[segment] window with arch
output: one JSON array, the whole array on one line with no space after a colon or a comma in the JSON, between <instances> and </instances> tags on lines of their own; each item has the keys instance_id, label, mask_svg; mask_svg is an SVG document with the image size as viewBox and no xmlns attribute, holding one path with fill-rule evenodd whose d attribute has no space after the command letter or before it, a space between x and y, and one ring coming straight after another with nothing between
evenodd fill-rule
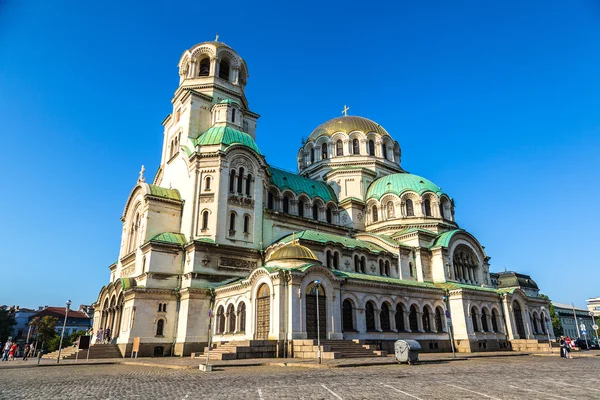
<instances>
[{"instance_id":1,"label":"window with arch","mask_svg":"<svg viewBox=\"0 0 600 400\"><path fill-rule=\"evenodd\" d=\"M384 268L385 276L390 276L390 263L387 259L384 264Z\"/></svg>"},{"instance_id":2,"label":"window with arch","mask_svg":"<svg viewBox=\"0 0 600 400\"><path fill-rule=\"evenodd\" d=\"M384 276L384 265L383 260L380 259L379 262L379 267L380 275Z\"/></svg>"},{"instance_id":3,"label":"window with arch","mask_svg":"<svg viewBox=\"0 0 600 400\"><path fill-rule=\"evenodd\" d=\"M382 155L384 159L388 159L387 152L387 145L384 143L382 143Z\"/></svg>"},{"instance_id":4,"label":"window with arch","mask_svg":"<svg viewBox=\"0 0 600 400\"><path fill-rule=\"evenodd\" d=\"M361 271L362 273L366 273L366 259L363 255L363 257L361 257Z\"/></svg>"},{"instance_id":5,"label":"window with arch","mask_svg":"<svg viewBox=\"0 0 600 400\"><path fill-rule=\"evenodd\" d=\"M388 201L386 205L387 219L394 219L395 217L395 211L393 201Z\"/></svg>"},{"instance_id":6,"label":"window with arch","mask_svg":"<svg viewBox=\"0 0 600 400\"><path fill-rule=\"evenodd\" d=\"M487 317L487 313L485 308L482 309L481 318L481 322L482 330L485 332L489 332L488 325Z\"/></svg>"},{"instance_id":7,"label":"window with arch","mask_svg":"<svg viewBox=\"0 0 600 400\"><path fill-rule=\"evenodd\" d=\"M305 202L303 200L299 200L298 203L298 214L300 217L304 217Z\"/></svg>"},{"instance_id":8,"label":"window with arch","mask_svg":"<svg viewBox=\"0 0 600 400\"><path fill-rule=\"evenodd\" d=\"M206 230L208 229L209 213L209 212L210 211L206 210L202 212L202 230Z\"/></svg>"},{"instance_id":9,"label":"window with arch","mask_svg":"<svg viewBox=\"0 0 600 400\"><path fill-rule=\"evenodd\" d=\"M219 68L219 78L229 80L230 70L230 65L228 61L223 59L220 63Z\"/></svg>"},{"instance_id":10,"label":"window with arch","mask_svg":"<svg viewBox=\"0 0 600 400\"><path fill-rule=\"evenodd\" d=\"M496 333L500 331L498 329L497 318L497 313L495 309L493 309L491 314L492 330L492 331Z\"/></svg>"},{"instance_id":11,"label":"window with arch","mask_svg":"<svg viewBox=\"0 0 600 400\"><path fill-rule=\"evenodd\" d=\"M211 179L210 177L206 177L205 180L205 191L210 191L211 187Z\"/></svg>"},{"instance_id":12,"label":"window with arch","mask_svg":"<svg viewBox=\"0 0 600 400\"><path fill-rule=\"evenodd\" d=\"M241 302L238 306L238 311L237 311L239 323L239 331L244 334L246 326L246 306L244 302Z\"/></svg>"},{"instance_id":13,"label":"window with arch","mask_svg":"<svg viewBox=\"0 0 600 400\"><path fill-rule=\"evenodd\" d=\"M479 331L477 314L476 311L475 307L472 307L471 310L471 316L473 328L474 333Z\"/></svg>"},{"instance_id":14,"label":"window with arch","mask_svg":"<svg viewBox=\"0 0 600 400\"><path fill-rule=\"evenodd\" d=\"M443 327L442 316L443 312L442 308L438 306L435 311L435 328L437 332L443 332Z\"/></svg>"},{"instance_id":15,"label":"window with arch","mask_svg":"<svg viewBox=\"0 0 600 400\"><path fill-rule=\"evenodd\" d=\"M352 143L353 153L354 154L356 155L360 154L359 140L357 139L353 139Z\"/></svg>"},{"instance_id":16,"label":"window with arch","mask_svg":"<svg viewBox=\"0 0 600 400\"><path fill-rule=\"evenodd\" d=\"M399 302L396 306L395 321L396 325L396 329L399 331L404 331L406 330L404 318L404 306L400 303Z\"/></svg>"},{"instance_id":17,"label":"window with arch","mask_svg":"<svg viewBox=\"0 0 600 400\"><path fill-rule=\"evenodd\" d=\"M244 218L244 222L243 226L244 230L242 231L246 234L249 234L250 232L250 217L249 215L245 215Z\"/></svg>"},{"instance_id":18,"label":"window with arch","mask_svg":"<svg viewBox=\"0 0 600 400\"><path fill-rule=\"evenodd\" d=\"M229 226L230 233L231 232L235 233L235 231L236 216L235 212L231 212L233 213L230 213Z\"/></svg>"},{"instance_id":19,"label":"window with arch","mask_svg":"<svg viewBox=\"0 0 600 400\"><path fill-rule=\"evenodd\" d=\"M426 305L423 309L422 321L423 329L426 332L431 332L431 325L429 308Z\"/></svg>"},{"instance_id":20,"label":"window with arch","mask_svg":"<svg viewBox=\"0 0 600 400\"><path fill-rule=\"evenodd\" d=\"M414 304L410 307L409 318L409 322L410 330L413 332L417 332L419 331L418 324L418 315L417 308Z\"/></svg>"},{"instance_id":21,"label":"window with arch","mask_svg":"<svg viewBox=\"0 0 600 400\"><path fill-rule=\"evenodd\" d=\"M373 222L377 222L378 220L378 214L377 207L378 206L374 205L371 210L372 212L372 220Z\"/></svg>"},{"instance_id":22,"label":"window with arch","mask_svg":"<svg viewBox=\"0 0 600 400\"><path fill-rule=\"evenodd\" d=\"M146 272L146 268L147 262L146 256L143 256L142 261L142 273L145 273Z\"/></svg>"},{"instance_id":23,"label":"window with arch","mask_svg":"<svg viewBox=\"0 0 600 400\"><path fill-rule=\"evenodd\" d=\"M217 310L216 319L217 319L216 328L216 333L221 334L225 332L226 319L225 317L224 310L223 306L219 306Z\"/></svg>"},{"instance_id":24,"label":"window with arch","mask_svg":"<svg viewBox=\"0 0 600 400\"><path fill-rule=\"evenodd\" d=\"M343 141L341 140L337 140L336 143L336 156L338 156L339 157L344 155L343 152Z\"/></svg>"},{"instance_id":25,"label":"window with arch","mask_svg":"<svg viewBox=\"0 0 600 400\"><path fill-rule=\"evenodd\" d=\"M331 207L327 207L326 210L326 219L327 223L332 223L332 212Z\"/></svg>"},{"instance_id":26,"label":"window with arch","mask_svg":"<svg viewBox=\"0 0 600 400\"><path fill-rule=\"evenodd\" d=\"M368 151L370 156L375 156L375 142L373 140L369 140L368 143Z\"/></svg>"},{"instance_id":27,"label":"window with arch","mask_svg":"<svg viewBox=\"0 0 600 400\"><path fill-rule=\"evenodd\" d=\"M246 170L242 167L240 167L239 170L237 185L237 192L240 194L244 193L243 192L243 179L245 171Z\"/></svg>"},{"instance_id":28,"label":"window with arch","mask_svg":"<svg viewBox=\"0 0 600 400\"><path fill-rule=\"evenodd\" d=\"M326 255L326 264L327 268L331 268L332 266L332 254L330 250L327 250Z\"/></svg>"},{"instance_id":29,"label":"window with arch","mask_svg":"<svg viewBox=\"0 0 600 400\"><path fill-rule=\"evenodd\" d=\"M315 152L314 148L311 148L310 153L310 162L313 163L315 162Z\"/></svg>"},{"instance_id":30,"label":"window with arch","mask_svg":"<svg viewBox=\"0 0 600 400\"><path fill-rule=\"evenodd\" d=\"M269 191L267 194L267 207L269 210L273 210L274 208L274 197L273 193Z\"/></svg>"},{"instance_id":31,"label":"window with arch","mask_svg":"<svg viewBox=\"0 0 600 400\"><path fill-rule=\"evenodd\" d=\"M208 58L204 58L200 61L199 68L199 76L209 76L210 72L210 59Z\"/></svg>"},{"instance_id":32,"label":"window with arch","mask_svg":"<svg viewBox=\"0 0 600 400\"><path fill-rule=\"evenodd\" d=\"M343 330L346 331L353 331L354 329L353 318L353 307L352 302L348 299L343 300L342 308Z\"/></svg>"},{"instance_id":33,"label":"window with arch","mask_svg":"<svg viewBox=\"0 0 600 400\"><path fill-rule=\"evenodd\" d=\"M406 215L409 216L414 216L414 207L413 202L411 199L407 199L405 205L406 203Z\"/></svg>"},{"instance_id":34,"label":"window with arch","mask_svg":"<svg viewBox=\"0 0 600 400\"><path fill-rule=\"evenodd\" d=\"M431 203L430 199L425 199L424 204L424 208L425 216L432 216L431 209Z\"/></svg>"},{"instance_id":35,"label":"window with arch","mask_svg":"<svg viewBox=\"0 0 600 400\"><path fill-rule=\"evenodd\" d=\"M245 193L247 196L251 196L251 190L252 174L248 174L246 178Z\"/></svg>"},{"instance_id":36,"label":"window with arch","mask_svg":"<svg viewBox=\"0 0 600 400\"><path fill-rule=\"evenodd\" d=\"M324 160L328 158L328 148L327 143L323 143L321 147L322 159Z\"/></svg>"},{"instance_id":37,"label":"window with arch","mask_svg":"<svg viewBox=\"0 0 600 400\"><path fill-rule=\"evenodd\" d=\"M312 208L312 216L314 220L319 220L319 208L317 204L314 204Z\"/></svg>"},{"instance_id":38,"label":"window with arch","mask_svg":"<svg viewBox=\"0 0 600 400\"><path fill-rule=\"evenodd\" d=\"M373 303L369 300L366 304L365 310L366 326L367 331L374 331L376 330L375 317L375 312Z\"/></svg>"},{"instance_id":39,"label":"window with arch","mask_svg":"<svg viewBox=\"0 0 600 400\"><path fill-rule=\"evenodd\" d=\"M286 195L284 195L282 200L283 212L285 213L289 213L289 207L290 201L288 196Z\"/></svg>"},{"instance_id":40,"label":"window with arch","mask_svg":"<svg viewBox=\"0 0 600 400\"><path fill-rule=\"evenodd\" d=\"M354 259L354 266L355 272L360 272L360 259L357 254L356 256L355 254Z\"/></svg>"},{"instance_id":41,"label":"window with arch","mask_svg":"<svg viewBox=\"0 0 600 400\"><path fill-rule=\"evenodd\" d=\"M129 252L133 251L137 248L140 234L141 214L138 210L135 215L133 219L130 227L129 238Z\"/></svg>"},{"instance_id":42,"label":"window with arch","mask_svg":"<svg viewBox=\"0 0 600 400\"><path fill-rule=\"evenodd\" d=\"M232 111L231 116L232 114L231 122L235 123L236 111L236 109L234 108L232 108Z\"/></svg>"},{"instance_id":43,"label":"window with arch","mask_svg":"<svg viewBox=\"0 0 600 400\"><path fill-rule=\"evenodd\" d=\"M235 185L236 171L232 169L230 172L229 188L229 192L233 193L235 189Z\"/></svg>"},{"instance_id":44,"label":"window with arch","mask_svg":"<svg viewBox=\"0 0 600 400\"><path fill-rule=\"evenodd\" d=\"M335 269L339 269L339 254L337 251L333 253L333 268Z\"/></svg>"},{"instance_id":45,"label":"window with arch","mask_svg":"<svg viewBox=\"0 0 600 400\"><path fill-rule=\"evenodd\" d=\"M409 262L409 273L410 277L414 277L414 270L412 262Z\"/></svg>"},{"instance_id":46,"label":"window with arch","mask_svg":"<svg viewBox=\"0 0 600 400\"><path fill-rule=\"evenodd\" d=\"M456 279L463 282L469 282L474 284L478 284L477 274L478 276L479 263L477 257L470 247L460 243L456 248L453 255L453 265Z\"/></svg>"},{"instance_id":47,"label":"window with arch","mask_svg":"<svg viewBox=\"0 0 600 400\"><path fill-rule=\"evenodd\" d=\"M381 307L380 316L380 322L381 330L385 332L386 331L391 331L390 314L388 303L384 302Z\"/></svg>"},{"instance_id":48,"label":"window with arch","mask_svg":"<svg viewBox=\"0 0 600 400\"><path fill-rule=\"evenodd\" d=\"M228 327L227 332L232 333L236 331L236 315L233 304L230 304L227 309L227 313Z\"/></svg>"},{"instance_id":49,"label":"window with arch","mask_svg":"<svg viewBox=\"0 0 600 400\"><path fill-rule=\"evenodd\" d=\"M164 334L164 319L158 319L157 324L156 332L156 336L163 336Z\"/></svg>"}]
</instances>

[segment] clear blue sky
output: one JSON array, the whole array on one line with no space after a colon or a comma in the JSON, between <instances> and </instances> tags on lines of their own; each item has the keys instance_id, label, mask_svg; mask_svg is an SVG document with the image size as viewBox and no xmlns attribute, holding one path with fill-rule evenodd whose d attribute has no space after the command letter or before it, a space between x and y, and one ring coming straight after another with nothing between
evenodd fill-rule
<instances>
[{"instance_id":1,"label":"clear blue sky","mask_svg":"<svg viewBox=\"0 0 600 400\"><path fill-rule=\"evenodd\" d=\"M598 252L600 145L600 6L590 1L422 2L296 2L266 3L144 2L122 6L122 2L0 1L0 107L2 140L0 260L1 280L0 303L25 306L60 305L69 297L77 304L92 303L109 277L108 265L118 258L122 210L142 163L152 177L160 160L163 118L171 111L171 97L178 84L177 64L183 51L196 43L214 39L216 32L248 62L250 76L247 91L251 109L261 114L256 141L270 164L293 170L300 141L319 124L340 114L344 104L351 106L350 114L368 117L383 125L403 147L403 168L433 180L455 199L457 222L478 237L491 258L492 270L510 269L530 274L553 300L584 305L587 297L600 295Z\"/></svg>"}]
</instances>

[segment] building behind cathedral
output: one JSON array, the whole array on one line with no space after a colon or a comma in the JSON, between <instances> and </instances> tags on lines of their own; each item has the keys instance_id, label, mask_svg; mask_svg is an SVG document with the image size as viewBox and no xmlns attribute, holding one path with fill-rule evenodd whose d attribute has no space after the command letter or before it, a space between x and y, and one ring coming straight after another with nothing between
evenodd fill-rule
<instances>
[{"instance_id":1,"label":"building behind cathedral","mask_svg":"<svg viewBox=\"0 0 600 400\"><path fill-rule=\"evenodd\" d=\"M110 281L99 292L93 330L109 327L121 351L130 351L134 338L140 337L140 355L186 355L203 350L208 341L210 312L213 342L269 343L278 355L301 356L308 340L317 338L317 299L321 338L332 340L352 339L388 350L397 338L418 339L426 350L447 350L451 347L448 332L450 322L458 351L509 349L514 340L542 340L547 338L548 301L538 296L540 291L531 277L513 272L490 273L490 259L476 237L458 225L453 197L433 182L403 169L401 145L378 123L363 117L345 115L329 120L314 129L297 153L297 174L269 165L255 141L257 134L270 135L257 129L258 114L250 109L244 90L249 78L247 63L228 45L215 41L201 43L184 52L179 63L179 85L172 100L173 111L164 121L164 135L160 167L151 183L141 174L125 203L119 259L110 266Z\"/></svg>"}]
</instances>

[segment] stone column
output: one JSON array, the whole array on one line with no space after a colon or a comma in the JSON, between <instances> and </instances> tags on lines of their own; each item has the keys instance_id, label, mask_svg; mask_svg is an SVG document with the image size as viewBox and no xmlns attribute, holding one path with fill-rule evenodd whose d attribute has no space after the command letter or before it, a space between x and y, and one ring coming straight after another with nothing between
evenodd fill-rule
<instances>
[{"instance_id":1,"label":"stone column","mask_svg":"<svg viewBox=\"0 0 600 400\"><path fill-rule=\"evenodd\" d=\"M382 331L381 324L381 309L376 309L378 308L374 309L375 323L375 328L376 330L381 332Z\"/></svg>"},{"instance_id":2,"label":"stone column","mask_svg":"<svg viewBox=\"0 0 600 400\"><path fill-rule=\"evenodd\" d=\"M394 308L390 308L390 329L395 332L399 332L398 331L396 324L396 320L395 315L396 315L396 311Z\"/></svg>"}]
</instances>

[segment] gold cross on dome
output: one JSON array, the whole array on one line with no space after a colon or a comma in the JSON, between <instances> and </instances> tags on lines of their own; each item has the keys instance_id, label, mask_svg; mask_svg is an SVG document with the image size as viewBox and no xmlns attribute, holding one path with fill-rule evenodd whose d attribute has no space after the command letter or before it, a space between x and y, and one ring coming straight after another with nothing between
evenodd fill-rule
<instances>
[{"instance_id":1,"label":"gold cross on dome","mask_svg":"<svg viewBox=\"0 0 600 400\"><path fill-rule=\"evenodd\" d=\"M345 115L343 116L347 116L347 111L351 109L345 105L344 104L344 108L342 112Z\"/></svg>"}]
</instances>

